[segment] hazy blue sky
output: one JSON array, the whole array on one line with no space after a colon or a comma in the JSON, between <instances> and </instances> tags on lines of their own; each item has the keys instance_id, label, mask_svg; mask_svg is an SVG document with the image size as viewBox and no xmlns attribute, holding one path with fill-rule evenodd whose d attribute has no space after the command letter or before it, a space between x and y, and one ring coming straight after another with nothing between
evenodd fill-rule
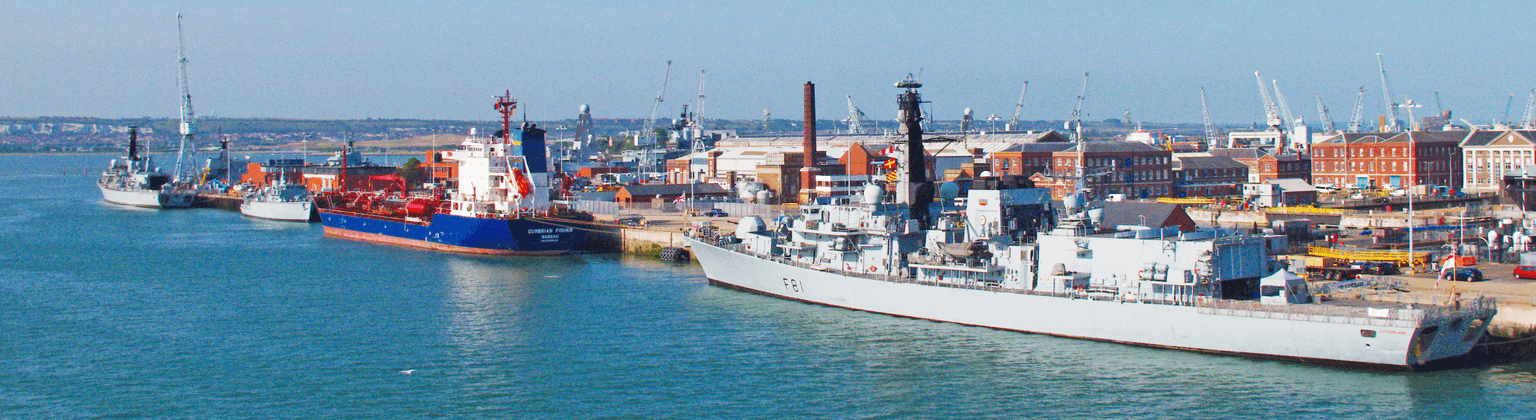
<instances>
[{"instance_id":1,"label":"hazy blue sky","mask_svg":"<svg viewBox=\"0 0 1536 420\"><path fill-rule=\"evenodd\" d=\"M1219 123L1252 123L1263 119L1253 71L1278 80L1293 111L1316 122L1316 91L1338 121L1348 121L1359 85L1366 87L1365 116L1371 121L1384 110L1375 53L1384 53L1393 95L1426 104L1417 114L1435 113L1434 89L1457 117L1483 122L1502 117L1509 94L1516 94L1512 118L1518 119L1536 79L1536 66L1530 66L1534 6L1528 2L1337 2L1333 1L1207 2L1074 2L828 1L714 2L683 0L649 3L572 0L543 2L377 1L20 1L0 13L0 116L176 116L175 12L185 13L192 94L199 113L233 117L492 119L491 96L509 88L532 119L573 118L580 104L591 104L596 118L648 116L666 59L674 62L662 114L673 115L698 95L699 70L707 70L705 112L712 118L759 118L766 107L777 118L799 118L801 84L812 80L818 87L820 118L843 118L848 94L871 119L894 119L895 80L922 70L923 91L938 119L957 119L964 108L973 108L978 117L1011 115L1023 80L1031 82L1023 119L1067 119L1085 71L1092 73L1085 107L1090 119L1121 118L1128 107L1136 119L1163 122L1200 122L1199 86L1207 88L1212 116Z\"/></svg>"}]
</instances>

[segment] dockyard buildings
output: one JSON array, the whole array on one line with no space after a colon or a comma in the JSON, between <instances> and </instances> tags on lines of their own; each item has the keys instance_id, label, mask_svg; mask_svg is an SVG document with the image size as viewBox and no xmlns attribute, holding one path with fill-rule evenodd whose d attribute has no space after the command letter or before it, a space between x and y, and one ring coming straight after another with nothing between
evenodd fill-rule
<instances>
[{"instance_id":1,"label":"dockyard buildings","mask_svg":"<svg viewBox=\"0 0 1536 420\"><path fill-rule=\"evenodd\" d=\"M1129 198L1165 197L1172 194L1173 186L1171 151L1138 142L1114 141L1089 141L1076 144L1065 150L1053 153L1052 162L1054 176L1041 173L1031 177L1037 186L1051 188L1053 198L1060 199L1075 191L1076 180L1064 175L1076 173L1080 162L1090 194L1089 198L1101 198L1120 193Z\"/></svg>"},{"instance_id":2,"label":"dockyard buildings","mask_svg":"<svg viewBox=\"0 0 1536 420\"><path fill-rule=\"evenodd\" d=\"M1351 186L1360 188L1389 189L1418 185L1459 187L1462 183L1462 155L1459 144L1469 135L1467 131L1414 131L1397 133L1346 133L1312 145L1312 184L1317 185Z\"/></svg>"},{"instance_id":3,"label":"dockyard buildings","mask_svg":"<svg viewBox=\"0 0 1536 420\"><path fill-rule=\"evenodd\" d=\"M1213 156L1207 153L1174 153L1172 170L1174 181L1174 195L1182 197L1199 197L1233 195L1240 194L1239 185L1249 181L1249 167L1229 157L1223 156Z\"/></svg>"},{"instance_id":4,"label":"dockyard buildings","mask_svg":"<svg viewBox=\"0 0 1536 420\"><path fill-rule=\"evenodd\" d=\"M1291 150L1267 148L1220 148L1209 151L1212 156L1226 156L1246 165L1249 169L1247 182L1252 183L1264 182L1269 180L1290 178L1311 179L1311 157L1306 154Z\"/></svg>"},{"instance_id":5,"label":"dockyard buildings","mask_svg":"<svg viewBox=\"0 0 1536 420\"><path fill-rule=\"evenodd\" d=\"M1524 174L1526 168L1536 162L1536 131L1528 130L1500 130L1498 131L1473 131L1461 141L1464 180L1461 188L1468 193L1486 193L1499 192L1505 175L1512 174Z\"/></svg>"}]
</instances>

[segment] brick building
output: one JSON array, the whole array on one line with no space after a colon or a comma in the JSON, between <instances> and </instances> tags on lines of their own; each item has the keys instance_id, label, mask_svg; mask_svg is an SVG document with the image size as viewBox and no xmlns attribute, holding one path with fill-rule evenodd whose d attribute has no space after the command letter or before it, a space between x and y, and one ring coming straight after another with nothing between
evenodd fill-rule
<instances>
[{"instance_id":1,"label":"brick building","mask_svg":"<svg viewBox=\"0 0 1536 420\"><path fill-rule=\"evenodd\" d=\"M1214 156L1204 153L1174 153L1172 169L1174 183L1174 195L1181 197L1198 197L1236 195L1241 193L1239 186L1249 180L1249 167L1229 157L1223 156Z\"/></svg>"},{"instance_id":2,"label":"brick building","mask_svg":"<svg viewBox=\"0 0 1536 420\"><path fill-rule=\"evenodd\" d=\"M1072 148L1076 143L1052 142L1044 143L1028 143L1014 144L1000 151L992 152L991 161L994 172L1000 175L1012 175L1028 177L1037 173L1042 173L1050 175L1054 153Z\"/></svg>"},{"instance_id":3,"label":"brick building","mask_svg":"<svg viewBox=\"0 0 1536 420\"><path fill-rule=\"evenodd\" d=\"M1080 162L1084 162L1083 171L1091 176L1085 178L1090 198L1101 198L1111 194L1123 194L1129 197L1141 198L1167 196L1171 195L1173 190L1173 179L1171 171L1172 160L1170 151L1139 142L1113 141L1087 141L1054 153L1052 159L1052 172L1060 174L1075 173ZM1045 172L1030 177L1038 186L1051 188L1053 197L1059 199L1073 192L1076 181L1067 177L1054 177Z\"/></svg>"},{"instance_id":4,"label":"brick building","mask_svg":"<svg viewBox=\"0 0 1536 420\"><path fill-rule=\"evenodd\" d=\"M1312 185L1354 186L1359 188L1388 189L1419 185L1458 187L1462 185L1462 155L1459 144L1469 135L1467 131L1414 131L1397 133L1347 133L1312 145Z\"/></svg>"},{"instance_id":5,"label":"brick building","mask_svg":"<svg viewBox=\"0 0 1536 420\"><path fill-rule=\"evenodd\" d=\"M1293 178L1310 180L1312 167L1310 155L1288 150L1281 150L1254 148L1220 148L1211 150L1210 155L1215 156L1223 156L1231 158L1249 167L1247 182L1252 183L1259 183L1274 179L1286 179Z\"/></svg>"}]
</instances>

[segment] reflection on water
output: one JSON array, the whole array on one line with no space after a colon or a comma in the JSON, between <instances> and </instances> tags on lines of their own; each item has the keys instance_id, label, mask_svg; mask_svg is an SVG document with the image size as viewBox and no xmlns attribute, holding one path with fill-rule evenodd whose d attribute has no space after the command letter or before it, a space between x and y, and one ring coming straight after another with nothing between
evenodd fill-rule
<instances>
[{"instance_id":1,"label":"reflection on water","mask_svg":"<svg viewBox=\"0 0 1536 420\"><path fill-rule=\"evenodd\" d=\"M513 266L493 259L461 256L447 256L445 260L450 291L450 318L448 333L455 343L471 349L496 347L505 340L518 338L521 323L517 321L525 301L537 299L536 288L529 284L528 273Z\"/></svg>"}]
</instances>

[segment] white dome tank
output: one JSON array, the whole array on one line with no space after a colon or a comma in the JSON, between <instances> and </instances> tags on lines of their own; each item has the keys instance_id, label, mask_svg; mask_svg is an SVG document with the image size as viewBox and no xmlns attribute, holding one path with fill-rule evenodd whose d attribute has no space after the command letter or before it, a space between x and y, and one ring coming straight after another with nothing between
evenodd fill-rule
<instances>
[{"instance_id":1,"label":"white dome tank","mask_svg":"<svg viewBox=\"0 0 1536 420\"><path fill-rule=\"evenodd\" d=\"M883 202L884 188L874 183L866 183L864 187L863 198L865 204L879 204Z\"/></svg>"},{"instance_id":2,"label":"white dome tank","mask_svg":"<svg viewBox=\"0 0 1536 420\"><path fill-rule=\"evenodd\" d=\"M756 199L757 203L762 204L768 204L773 196L773 191L765 189L756 192Z\"/></svg>"}]
</instances>

